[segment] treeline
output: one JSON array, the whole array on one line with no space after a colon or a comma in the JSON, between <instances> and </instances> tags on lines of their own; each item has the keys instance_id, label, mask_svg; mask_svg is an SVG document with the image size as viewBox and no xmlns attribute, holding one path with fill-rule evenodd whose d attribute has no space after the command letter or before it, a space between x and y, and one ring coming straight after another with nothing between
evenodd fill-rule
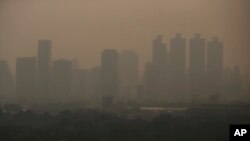
<instances>
[{"instance_id":1,"label":"treeline","mask_svg":"<svg viewBox=\"0 0 250 141\"><path fill-rule=\"evenodd\" d=\"M220 115L206 114L191 114L184 116L174 116L170 114L163 114L151 120L137 119L129 119L124 116L119 116L115 114L107 113L95 110L78 110L73 112L68 110L62 111L56 114L40 113L36 113L30 110L14 113L0 111L0 140L3 141L168 141L190 141L194 140L211 141L229 141L229 125L234 123L250 123L250 116L246 114L237 115L233 114Z\"/></svg>"}]
</instances>

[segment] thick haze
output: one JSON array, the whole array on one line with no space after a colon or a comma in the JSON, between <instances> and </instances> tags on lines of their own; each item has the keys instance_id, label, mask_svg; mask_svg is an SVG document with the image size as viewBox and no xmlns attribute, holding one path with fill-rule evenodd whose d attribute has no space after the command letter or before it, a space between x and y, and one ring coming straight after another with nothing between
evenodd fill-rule
<instances>
[{"instance_id":1,"label":"thick haze","mask_svg":"<svg viewBox=\"0 0 250 141\"><path fill-rule=\"evenodd\" d=\"M114 48L118 50L131 49L137 51L139 55L140 64L141 71L145 62L151 61L152 41L157 34L163 34L168 47L169 47L170 38L174 36L176 32L181 32L184 37L188 39L193 36L194 33L199 32L204 37L210 40L213 36L217 36L224 42L225 58L225 65L240 65L245 73L250 63L250 59L249 55L250 51L249 40L250 30L249 26L250 12L249 8L250 4L249 0L0 0L0 51L1 59L8 59L14 69L16 57L33 56L37 54L37 40L42 39L51 39L53 43L53 59L64 58L78 58L81 66L87 68L100 64L100 54L103 49L108 48Z\"/></svg>"}]
</instances>

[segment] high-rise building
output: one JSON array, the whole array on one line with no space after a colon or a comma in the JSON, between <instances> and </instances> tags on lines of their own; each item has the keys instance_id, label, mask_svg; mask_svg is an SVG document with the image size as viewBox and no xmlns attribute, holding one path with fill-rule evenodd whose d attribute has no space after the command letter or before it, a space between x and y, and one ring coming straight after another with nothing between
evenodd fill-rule
<instances>
[{"instance_id":1,"label":"high-rise building","mask_svg":"<svg viewBox=\"0 0 250 141\"><path fill-rule=\"evenodd\" d=\"M180 33L177 33L175 38L173 38L171 39L170 56L170 70L171 68L170 77L170 87L171 99L181 101L179 100L184 100L185 96L185 84L186 80L185 75L185 56L186 58L185 51L186 53L185 39L182 38Z\"/></svg>"},{"instance_id":2,"label":"high-rise building","mask_svg":"<svg viewBox=\"0 0 250 141\"><path fill-rule=\"evenodd\" d=\"M41 101L43 102L49 99L51 97L49 96L50 90L50 81L51 67L52 47L51 49L52 44L50 40L39 40L38 43L38 48L37 65L37 93Z\"/></svg>"},{"instance_id":3,"label":"high-rise building","mask_svg":"<svg viewBox=\"0 0 250 141\"><path fill-rule=\"evenodd\" d=\"M126 51L122 51L119 56L119 69L120 91L120 97L124 100L133 100L135 99L137 94L138 76L138 57L135 51L131 51L127 50Z\"/></svg>"},{"instance_id":4,"label":"high-rise building","mask_svg":"<svg viewBox=\"0 0 250 141\"><path fill-rule=\"evenodd\" d=\"M71 90L73 98L76 101L82 101L86 99L86 98L89 99L88 90L89 92L88 85L89 80L88 77L88 71L83 69L77 68L73 68L72 73L72 88Z\"/></svg>"},{"instance_id":5,"label":"high-rise building","mask_svg":"<svg viewBox=\"0 0 250 141\"><path fill-rule=\"evenodd\" d=\"M167 53L166 44L163 43L162 38L164 36L158 35L154 41L153 39L152 65L152 82L149 83L153 84L150 86L152 91L149 93L147 94L149 95L153 95L154 99L157 100L168 99L167 91L168 89L168 82L169 72L167 58Z\"/></svg>"},{"instance_id":6,"label":"high-rise building","mask_svg":"<svg viewBox=\"0 0 250 141\"><path fill-rule=\"evenodd\" d=\"M94 67L89 70L88 77L88 84L89 90L88 88L89 95L89 99L93 101L98 101L98 97L99 99L101 94L100 79L100 66L96 66Z\"/></svg>"},{"instance_id":7,"label":"high-rise building","mask_svg":"<svg viewBox=\"0 0 250 141\"><path fill-rule=\"evenodd\" d=\"M160 70L162 69L166 69L167 63L167 53L166 44L164 44L162 40L163 36L162 35L158 35L153 41L152 59L152 62L155 67L157 67L156 69Z\"/></svg>"},{"instance_id":8,"label":"high-rise building","mask_svg":"<svg viewBox=\"0 0 250 141\"><path fill-rule=\"evenodd\" d=\"M6 60L0 60L0 102L6 101L7 99L11 98L12 95L13 97L14 85L14 79L10 69Z\"/></svg>"},{"instance_id":9,"label":"high-rise building","mask_svg":"<svg viewBox=\"0 0 250 141\"><path fill-rule=\"evenodd\" d=\"M152 63L146 63L144 73L144 82L145 90L144 99L149 100L153 99L155 97L154 94L154 86L155 88L154 80L153 67Z\"/></svg>"},{"instance_id":10,"label":"high-rise building","mask_svg":"<svg viewBox=\"0 0 250 141\"><path fill-rule=\"evenodd\" d=\"M219 41L218 42L218 38L214 37L211 42L208 42L207 47L207 84L207 91L209 95L213 94L217 94L221 93L223 80L223 43Z\"/></svg>"},{"instance_id":11,"label":"high-rise building","mask_svg":"<svg viewBox=\"0 0 250 141\"><path fill-rule=\"evenodd\" d=\"M235 92L234 93L234 94L237 98L237 91L238 93L241 89L242 85L242 79L241 70L239 66L234 66L233 69L231 76L231 78L232 86Z\"/></svg>"},{"instance_id":12,"label":"high-rise building","mask_svg":"<svg viewBox=\"0 0 250 141\"><path fill-rule=\"evenodd\" d=\"M109 95L115 98L116 99L118 95L118 88L119 84L118 77L118 53L116 50L112 49L106 49L102 52L101 59L101 63L100 78L101 96L107 96Z\"/></svg>"},{"instance_id":13,"label":"high-rise building","mask_svg":"<svg viewBox=\"0 0 250 141\"><path fill-rule=\"evenodd\" d=\"M37 98L36 95L36 57L26 57L22 58L18 58L16 62L16 90L19 103L20 102L26 104L28 104L32 102Z\"/></svg>"},{"instance_id":14,"label":"high-rise building","mask_svg":"<svg viewBox=\"0 0 250 141\"><path fill-rule=\"evenodd\" d=\"M205 91L205 39L201 38L200 34L195 34L195 36L194 38L190 40L190 58L189 74L190 72L189 79L189 91L192 98L199 99L204 99L205 95L204 93Z\"/></svg>"},{"instance_id":15,"label":"high-rise building","mask_svg":"<svg viewBox=\"0 0 250 141\"><path fill-rule=\"evenodd\" d=\"M60 60L53 61L52 74L52 85L51 95L53 100L57 102L68 102L71 100L72 100L71 90L72 78L72 62L64 59L60 59Z\"/></svg>"}]
</instances>

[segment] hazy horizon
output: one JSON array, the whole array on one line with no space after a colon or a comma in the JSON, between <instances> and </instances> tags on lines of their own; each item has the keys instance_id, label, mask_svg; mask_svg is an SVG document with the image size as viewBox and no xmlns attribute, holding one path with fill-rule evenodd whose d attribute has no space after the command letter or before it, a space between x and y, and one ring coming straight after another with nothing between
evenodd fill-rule
<instances>
[{"instance_id":1,"label":"hazy horizon","mask_svg":"<svg viewBox=\"0 0 250 141\"><path fill-rule=\"evenodd\" d=\"M112 48L119 50L134 50L139 54L140 72L142 72L145 63L151 61L152 43L153 39L159 34L164 35L164 39L169 51L170 43L170 39L174 37L176 33L181 33L186 40L187 48L189 43L189 39L193 37L195 32L200 34L210 42L213 36L218 36L220 41L224 42L225 60L225 66L230 66L239 65L244 73L249 69L250 59L249 55L250 49L250 43L249 39L250 31L250 12L249 8L250 4L249 0L191 0L187 1L183 0L131 0L127 1L121 0L108 0L104 1L90 0L74 0L70 1L66 0L0 0L0 47L1 53L0 59L7 59L13 71L17 57L33 56L37 56L37 41L41 39L50 39L53 44L53 59L66 58L72 59L76 58L79 60L80 66L87 69L100 64L100 55L103 49Z\"/></svg>"},{"instance_id":2,"label":"hazy horizon","mask_svg":"<svg viewBox=\"0 0 250 141\"><path fill-rule=\"evenodd\" d=\"M187 141L195 139L227 141L231 139L241 140L248 137L246 131L250 122L250 0L0 0L0 140L6 141L21 140L29 140L64 141L68 140L115 141L164 141L168 140Z\"/></svg>"}]
</instances>

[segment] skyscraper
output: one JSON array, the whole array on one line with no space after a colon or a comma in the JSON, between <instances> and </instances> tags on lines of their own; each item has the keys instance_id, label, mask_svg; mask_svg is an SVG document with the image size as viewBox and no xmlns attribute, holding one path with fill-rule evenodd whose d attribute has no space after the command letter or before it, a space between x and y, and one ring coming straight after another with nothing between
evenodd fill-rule
<instances>
[{"instance_id":1,"label":"skyscraper","mask_svg":"<svg viewBox=\"0 0 250 141\"><path fill-rule=\"evenodd\" d=\"M153 43L152 62L152 80L151 84L154 85L150 88L152 88L152 93L148 95L154 95L154 99L158 100L162 100L163 98L168 99L167 93L168 87L168 80L169 72L167 58L167 54L166 43L165 45L162 41L162 35L158 35L154 41L153 39Z\"/></svg>"},{"instance_id":2,"label":"skyscraper","mask_svg":"<svg viewBox=\"0 0 250 141\"><path fill-rule=\"evenodd\" d=\"M101 71L100 78L101 96L107 96L109 95L116 98L118 95L118 87L119 83L118 78L118 53L116 50L112 49L106 49L102 52L101 57Z\"/></svg>"},{"instance_id":3,"label":"skyscraper","mask_svg":"<svg viewBox=\"0 0 250 141\"><path fill-rule=\"evenodd\" d=\"M71 60L72 64L72 76L71 91L72 96L74 100L79 100L83 98L83 96L82 98L83 94L80 90L82 87L83 89L83 85L80 84L82 80L82 76L81 71L83 70L79 68L78 60L77 59L73 59Z\"/></svg>"},{"instance_id":4,"label":"skyscraper","mask_svg":"<svg viewBox=\"0 0 250 141\"><path fill-rule=\"evenodd\" d=\"M52 88L51 95L53 100L57 102L68 102L71 100L72 100L71 90L72 78L72 62L68 60L62 59L61 59L53 62L52 73Z\"/></svg>"},{"instance_id":5,"label":"skyscraper","mask_svg":"<svg viewBox=\"0 0 250 141\"><path fill-rule=\"evenodd\" d=\"M189 74L190 72L189 87L190 93L192 98L198 99L200 99L196 97L199 97L203 99L205 95L204 96L205 84L205 39L201 38L200 34L195 34L195 36L194 38L190 40L190 61Z\"/></svg>"},{"instance_id":6,"label":"skyscraper","mask_svg":"<svg viewBox=\"0 0 250 141\"><path fill-rule=\"evenodd\" d=\"M119 69L120 89L120 94L122 99L133 100L136 98L138 81L138 57L135 51L124 50L126 51L122 51L119 56Z\"/></svg>"},{"instance_id":7,"label":"skyscraper","mask_svg":"<svg viewBox=\"0 0 250 141\"><path fill-rule=\"evenodd\" d=\"M14 87L14 81L13 76L11 72L8 64L6 60L0 60L0 102L3 101L4 101L11 97L9 96L13 96L12 93L13 95Z\"/></svg>"},{"instance_id":8,"label":"skyscraper","mask_svg":"<svg viewBox=\"0 0 250 141\"><path fill-rule=\"evenodd\" d=\"M38 43L38 48L37 65L37 93L43 103L44 102L48 99L49 99L49 95L50 91L49 90L50 86L50 82L51 64L52 51L51 47L52 45L50 40L39 40Z\"/></svg>"},{"instance_id":9,"label":"skyscraper","mask_svg":"<svg viewBox=\"0 0 250 141\"><path fill-rule=\"evenodd\" d=\"M218 41L218 37L214 37L211 42L208 42L207 49L207 87L207 91L209 95L214 94L221 93L223 74L223 43Z\"/></svg>"},{"instance_id":10,"label":"skyscraper","mask_svg":"<svg viewBox=\"0 0 250 141\"><path fill-rule=\"evenodd\" d=\"M178 33L177 32L176 37L171 39L170 56L170 70L171 68L170 77L170 92L172 95L170 96L174 99L172 100L184 100L185 94L184 96L185 88L185 53L186 49L185 44L185 39L182 38L180 33Z\"/></svg>"},{"instance_id":11,"label":"skyscraper","mask_svg":"<svg viewBox=\"0 0 250 141\"><path fill-rule=\"evenodd\" d=\"M16 62L16 89L17 95L19 102L27 104L28 103L33 102L36 98L36 58L34 57L26 57L22 58L18 58Z\"/></svg>"},{"instance_id":12,"label":"skyscraper","mask_svg":"<svg viewBox=\"0 0 250 141\"><path fill-rule=\"evenodd\" d=\"M223 98L229 102L236 101L236 100L240 100L242 97L241 93L242 87L242 77L240 69L238 66L234 66L233 68L229 67L226 67L223 74L224 88L224 93L227 95L223 95Z\"/></svg>"},{"instance_id":13,"label":"skyscraper","mask_svg":"<svg viewBox=\"0 0 250 141\"><path fill-rule=\"evenodd\" d=\"M155 96L154 95L154 80L153 67L152 63L146 63L144 71L144 77L143 75L144 80L145 92L144 99L148 100L152 100Z\"/></svg>"},{"instance_id":14,"label":"skyscraper","mask_svg":"<svg viewBox=\"0 0 250 141\"><path fill-rule=\"evenodd\" d=\"M167 55L166 44L164 44L162 40L163 36L162 35L158 35L153 41L153 46L152 55L153 59L152 57L152 62L156 68L156 69L161 70L161 69L165 69L167 64Z\"/></svg>"},{"instance_id":15,"label":"skyscraper","mask_svg":"<svg viewBox=\"0 0 250 141\"><path fill-rule=\"evenodd\" d=\"M88 77L88 82L89 92L88 90L89 94L89 99L94 101L98 101L97 99L101 97L97 97L101 95L100 79L100 66L96 66L94 67L89 70Z\"/></svg>"},{"instance_id":16,"label":"skyscraper","mask_svg":"<svg viewBox=\"0 0 250 141\"><path fill-rule=\"evenodd\" d=\"M89 72L86 70L78 68L73 68L72 73L72 87L71 91L72 93L73 99L77 101L81 101L81 102L87 98L89 99L89 95L88 82L89 82L88 75Z\"/></svg>"}]
</instances>

